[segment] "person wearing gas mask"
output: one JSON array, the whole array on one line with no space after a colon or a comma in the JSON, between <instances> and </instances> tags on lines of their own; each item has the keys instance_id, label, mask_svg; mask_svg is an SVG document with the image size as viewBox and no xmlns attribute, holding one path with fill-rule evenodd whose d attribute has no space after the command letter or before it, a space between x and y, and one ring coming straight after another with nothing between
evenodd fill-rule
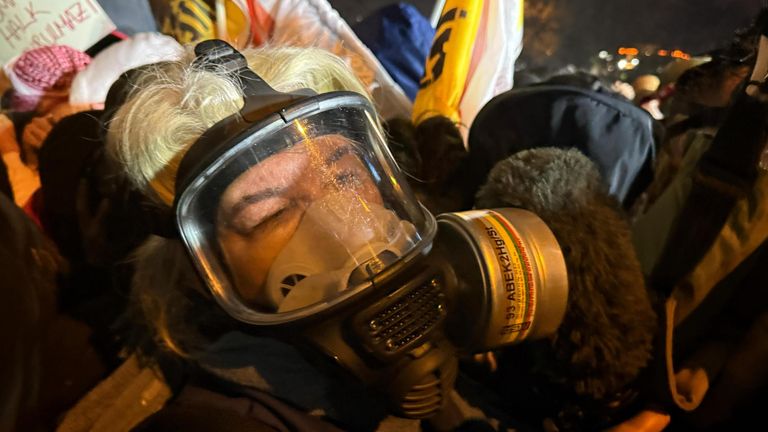
<instances>
[{"instance_id":1,"label":"person wearing gas mask","mask_svg":"<svg viewBox=\"0 0 768 432\"><path fill-rule=\"evenodd\" d=\"M155 236L138 250L133 297L146 337L137 341L141 354L185 358L190 377L172 402L141 425L146 430L193 426L198 430L272 427L281 430L420 430L425 420L435 431L477 427L490 427L482 413L454 390L459 356L554 333L562 320L567 296L567 282L562 254L549 228L531 212L509 209L485 210L440 215L436 218L417 202L386 147L377 115L361 86L337 57L315 50L285 48L238 52L222 41L204 41L180 61L153 65L134 76L124 101L108 121L108 144L132 182L157 203Z\"/></svg>"}]
</instances>

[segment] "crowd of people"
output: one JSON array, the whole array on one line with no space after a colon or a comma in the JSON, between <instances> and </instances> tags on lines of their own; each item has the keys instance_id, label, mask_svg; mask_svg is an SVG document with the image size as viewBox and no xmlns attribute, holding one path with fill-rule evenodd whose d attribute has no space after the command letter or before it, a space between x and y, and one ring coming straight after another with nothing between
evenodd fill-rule
<instances>
[{"instance_id":1,"label":"crowd of people","mask_svg":"<svg viewBox=\"0 0 768 432\"><path fill-rule=\"evenodd\" d=\"M657 431L738 429L759 421L768 396L768 298L761 286L768 233L768 176L768 11L719 49L690 62L676 61L673 73L639 76L630 86L608 83L586 72L519 77L514 88L492 98L475 117L465 141L458 124L440 114L417 120L395 115L346 60L322 48L268 44L237 49L217 39L184 44L160 32L112 36L86 53L60 44L29 49L4 66L1 78L0 151L0 266L2 270L0 430L144 430L438 431L567 430ZM519 343L487 346L462 332L492 319L464 313L500 303L469 289L467 251L447 248L449 220L486 220L469 210L524 209L485 227L508 232L524 262L517 270L545 288L557 282L555 256L564 263L568 290L528 297L532 320L516 321ZM550 318L533 312L558 303L564 306Z\"/></svg>"}]
</instances>

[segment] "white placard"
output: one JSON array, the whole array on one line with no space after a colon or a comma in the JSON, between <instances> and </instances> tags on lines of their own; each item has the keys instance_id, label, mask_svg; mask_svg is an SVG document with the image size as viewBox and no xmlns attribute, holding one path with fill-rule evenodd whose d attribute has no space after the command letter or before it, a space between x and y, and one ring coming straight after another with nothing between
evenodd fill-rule
<instances>
[{"instance_id":1,"label":"white placard","mask_svg":"<svg viewBox=\"0 0 768 432\"><path fill-rule=\"evenodd\" d=\"M29 49L49 45L66 45L84 51L114 30L115 26L96 0L0 0L0 62L4 64L14 57Z\"/></svg>"}]
</instances>

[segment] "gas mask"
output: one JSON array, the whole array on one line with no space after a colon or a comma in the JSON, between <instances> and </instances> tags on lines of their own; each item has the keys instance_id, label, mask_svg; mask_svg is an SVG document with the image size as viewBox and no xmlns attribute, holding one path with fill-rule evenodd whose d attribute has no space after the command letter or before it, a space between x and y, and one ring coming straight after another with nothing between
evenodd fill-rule
<instances>
[{"instance_id":1,"label":"gas mask","mask_svg":"<svg viewBox=\"0 0 768 432\"><path fill-rule=\"evenodd\" d=\"M198 273L221 308L255 332L285 338L319 352L368 385L388 395L395 414L411 418L429 418L440 411L454 385L459 356L554 333L563 317L567 296L565 263L555 238L543 222L530 212L513 209L481 210L432 216L415 198L389 153L373 108L363 96L345 91L316 95L312 92L278 93L248 69L244 57L225 42L206 41L196 46L200 67L225 67L242 83L245 105L241 112L213 125L186 153L177 172L174 225Z\"/></svg>"}]
</instances>

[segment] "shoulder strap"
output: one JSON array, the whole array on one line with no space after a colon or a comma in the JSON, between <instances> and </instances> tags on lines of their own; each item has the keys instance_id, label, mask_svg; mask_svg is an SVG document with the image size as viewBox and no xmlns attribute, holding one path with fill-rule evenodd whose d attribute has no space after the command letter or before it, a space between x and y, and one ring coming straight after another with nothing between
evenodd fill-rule
<instances>
[{"instance_id":1,"label":"shoulder strap","mask_svg":"<svg viewBox=\"0 0 768 432\"><path fill-rule=\"evenodd\" d=\"M689 274L709 249L720 232L737 201L745 196L754 187L759 171L758 165L768 136L768 105L742 93L731 108L709 149L703 155L694 171L692 189L679 214L659 260L651 275L653 285L669 294L673 288L685 275Z\"/></svg>"}]
</instances>

